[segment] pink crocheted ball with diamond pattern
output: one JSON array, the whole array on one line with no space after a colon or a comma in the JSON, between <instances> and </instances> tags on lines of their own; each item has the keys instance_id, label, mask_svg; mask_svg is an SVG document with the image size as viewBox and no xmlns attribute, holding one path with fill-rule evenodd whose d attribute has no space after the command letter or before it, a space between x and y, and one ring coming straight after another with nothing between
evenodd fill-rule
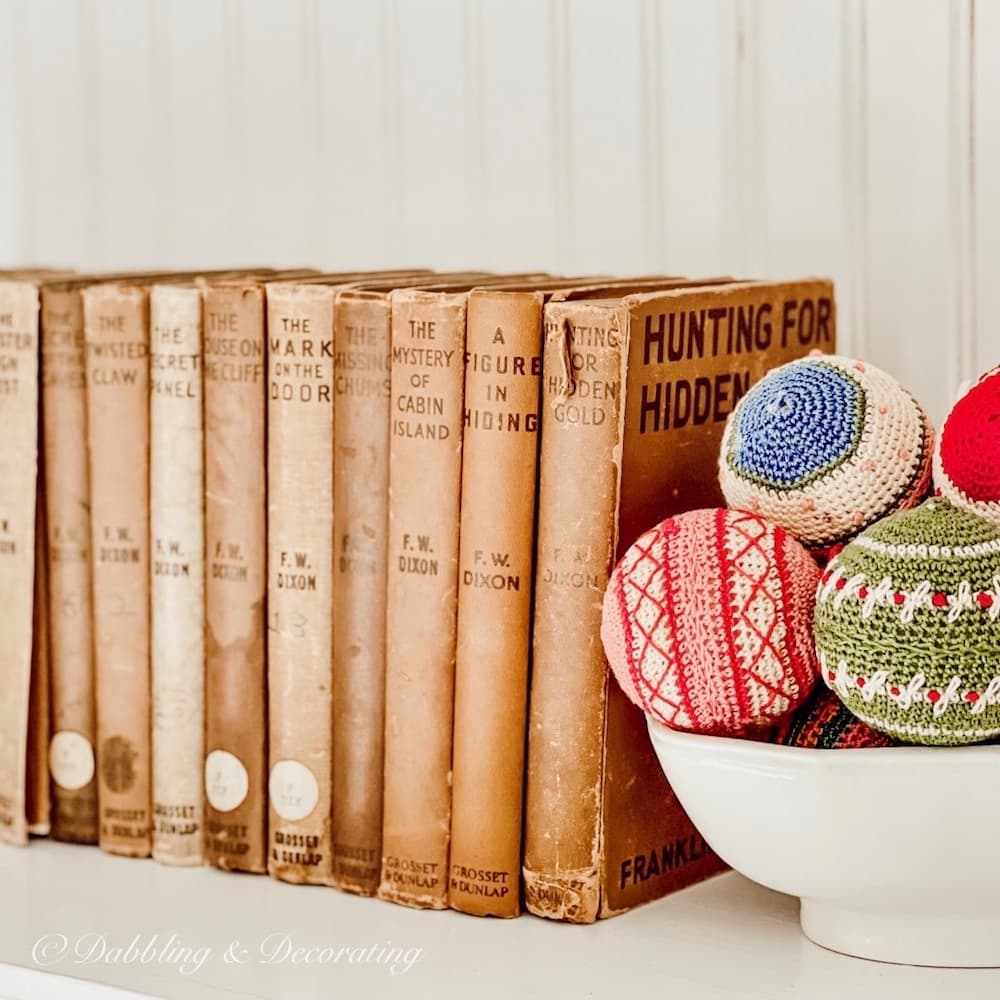
<instances>
[{"instance_id":1,"label":"pink crocheted ball with diamond pattern","mask_svg":"<svg viewBox=\"0 0 1000 1000\"><path fill-rule=\"evenodd\" d=\"M748 512L707 508L668 518L639 538L626 552L609 581L604 600L601 634L609 664L626 695L650 716L672 728L715 735L750 735L786 717L807 698L818 676L812 633L815 594L821 571L806 549L785 531Z\"/></svg>"}]
</instances>

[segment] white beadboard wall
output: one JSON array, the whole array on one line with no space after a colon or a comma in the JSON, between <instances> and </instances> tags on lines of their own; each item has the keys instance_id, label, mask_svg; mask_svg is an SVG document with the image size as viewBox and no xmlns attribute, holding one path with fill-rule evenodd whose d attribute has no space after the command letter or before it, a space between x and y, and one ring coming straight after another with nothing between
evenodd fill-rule
<instances>
[{"instance_id":1,"label":"white beadboard wall","mask_svg":"<svg viewBox=\"0 0 1000 1000\"><path fill-rule=\"evenodd\" d=\"M957 0L0 0L0 266L46 262L86 268L309 263L330 267L412 265L783 276L829 273L837 280L842 346L896 373L940 420L959 381L1000 362L996 315L1000 305L1000 91L1000 1Z\"/></svg>"}]
</instances>

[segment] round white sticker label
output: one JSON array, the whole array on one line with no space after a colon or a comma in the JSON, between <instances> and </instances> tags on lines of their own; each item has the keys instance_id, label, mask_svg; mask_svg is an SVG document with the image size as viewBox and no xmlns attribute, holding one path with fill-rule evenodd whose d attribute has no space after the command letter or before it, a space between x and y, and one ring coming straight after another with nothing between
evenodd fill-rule
<instances>
[{"instance_id":1,"label":"round white sticker label","mask_svg":"<svg viewBox=\"0 0 1000 1000\"><path fill-rule=\"evenodd\" d=\"M305 765L293 760L283 760L276 763L271 771L269 782L269 793L271 802L278 815L283 819L289 821L298 821L306 818L314 810L319 798L319 788L315 776Z\"/></svg>"},{"instance_id":2,"label":"round white sticker label","mask_svg":"<svg viewBox=\"0 0 1000 1000\"><path fill-rule=\"evenodd\" d=\"M60 788L69 791L79 790L87 786L95 775L95 757L92 745L83 735L75 731L63 730L53 735L49 749L49 768L53 779Z\"/></svg>"},{"instance_id":3,"label":"round white sticker label","mask_svg":"<svg viewBox=\"0 0 1000 1000\"><path fill-rule=\"evenodd\" d=\"M249 790L249 774L238 757L224 750L215 750L206 755L204 776L206 796L210 805L219 812L227 812L237 808L245 799Z\"/></svg>"}]
</instances>

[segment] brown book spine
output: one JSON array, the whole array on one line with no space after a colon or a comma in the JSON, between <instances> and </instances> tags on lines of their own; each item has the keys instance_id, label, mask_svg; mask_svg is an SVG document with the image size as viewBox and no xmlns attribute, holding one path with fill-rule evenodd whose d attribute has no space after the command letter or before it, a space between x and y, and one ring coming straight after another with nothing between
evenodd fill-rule
<instances>
[{"instance_id":1,"label":"brown book spine","mask_svg":"<svg viewBox=\"0 0 1000 1000\"><path fill-rule=\"evenodd\" d=\"M620 325L627 326L628 359L625 392L616 560L647 528L680 511L720 505L723 501L718 483L718 455L724 422L742 395L770 369L804 355L813 347L833 351L835 321L832 285L824 281L739 283L711 288L693 288L625 299ZM664 777L650 744L643 714L610 678L607 687L601 823L603 882L600 917L607 917L680 889L725 868L692 824Z\"/></svg>"},{"instance_id":2,"label":"brown book spine","mask_svg":"<svg viewBox=\"0 0 1000 1000\"><path fill-rule=\"evenodd\" d=\"M201 289L164 283L150 289L150 467L151 637L153 858L167 865L194 865L203 863L204 667L204 511Z\"/></svg>"},{"instance_id":3,"label":"brown book spine","mask_svg":"<svg viewBox=\"0 0 1000 1000\"><path fill-rule=\"evenodd\" d=\"M602 782L606 664L600 638L601 602L615 556L622 425L623 335L614 313L580 304L549 303L545 310L545 322L532 669L529 708L523 875L527 910L541 916L581 923L596 921L601 899L600 813Z\"/></svg>"},{"instance_id":4,"label":"brown book spine","mask_svg":"<svg viewBox=\"0 0 1000 1000\"><path fill-rule=\"evenodd\" d=\"M263 873L267 871L267 689L265 643L266 552L265 361L264 291L258 284L208 285L204 291L205 494L207 572L206 577L206 613L205 851L208 862L222 869Z\"/></svg>"},{"instance_id":5,"label":"brown book spine","mask_svg":"<svg viewBox=\"0 0 1000 1000\"><path fill-rule=\"evenodd\" d=\"M268 568L269 794L269 874L286 882L331 883L332 640L333 444L333 288L319 285L269 285L267 290L268 360Z\"/></svg>"},{"instance_id":6,"label":"brown book spine","mask_svg":"<svg viewBox=\"0 0 1000 1000\"><path fill-rule=\"evenodd\" d=\"M52 732L49 754L52 796L52 834L55 839L96 845L98 833L96 759L96 724L91 589L90 496L87 448L86 371L82 295L78 289L42 288L41 298L42 417L46 514L48 545L48 588Z\"/></svg>"},{"instance_id":7,"label":"brown book spine","mask_svg":"<svg viewBox=\"0 0 1000 1000\"><path fill-rule=\"evenodd\" d=\"M148 294L144 287L107 284L88 287L83 293L86 348L87 413L91 502L92 589L97 709L100 846L111 853L140 857L149 856L151 846L150 653L149 591L150 585L149 523L149 323Z\"/></svg>"},{"instance_id":8,"label":"brown book spine","mask_svg":"<svg viewBox=\"0 0 1000 1000\"><path fill-rule=\"evenodd\" d=\"M43 477L40 465L37 490L35 542L36 552L34 584L33 639L28 728L28 746L26 764L26 817L29 833L38 836L51 834L52 800L49 776L48 753L51 718L50 653L46 537L43 490Z\"/></svg>"},{"instance_id":9,"label":"brown book spine","mask_svg":"<svg viewBox=\"0 0 1000 1000\"><path fill-rule=\"evenodd\" d=\"M471 914L510 917L519 915L523 776L530 632L539 400L542 356L542 294L479 290L469 296L465 386L465 440L462 478L460 564L456 661L454 747L454 783L449 896L451 907Z\"/></svg>"},{"instance_id":10,"label":"brown book spine","mask_svg":"<svg viewBox=\"0 0 1000 1000\"><path fill-rule=\"evenodd\" d=\"M332 809L333 881L338 888L365 895L373 895L379 886L382 830L385 655L386 557L389 441L389 304L386 296L346 297L341 293L335 304L334 421L333 759Z\"/></svg>"},{"instance_id":11,"label":"brown book spine","mask_svg":"<svg viewBox=\"0 0 1000 1000\"><path fill-rule=\"evenodd\" d=\"M448 862L451 815L451 775L458 561L467 295L408 291L392 293L386 640L384 797L380 897L417 908L446 908L448 904Z\"/></svg>"},{"instance_id":12,"label":"brown book spine","mask_svg":"<svg viewBox=\"0 0 1000 1000\"><path fill-rule=\"evenodd\" d=\"M0 779L0 840L17 845L28 842L27 791L28 728L31 698L34 619L36 496L38 437L38 293L34 285L24 282L0 282L0 423L5 437L0 453L0 606L5 624L0 629Z\"/></svg>"}]
</instances>

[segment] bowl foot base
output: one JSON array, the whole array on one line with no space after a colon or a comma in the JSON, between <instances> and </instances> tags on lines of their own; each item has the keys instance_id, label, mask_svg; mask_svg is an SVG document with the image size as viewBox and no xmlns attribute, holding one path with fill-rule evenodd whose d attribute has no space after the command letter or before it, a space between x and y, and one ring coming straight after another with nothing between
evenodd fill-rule
<instances>
[{"instance_id":1,"label":"bowl foot base","mask_svg":"<svg viewBox=\"0 0 1000 1000\"><path fill-rule=\"evenodd\" d=\"M927 913L883 912L842 907L802 898L800 919L803 932L810 940L828 949L851 956L891 963L923 966L979 968L1000 966L1000 913L985 910L963 913Z\"/></svg>"}]
</instances>

